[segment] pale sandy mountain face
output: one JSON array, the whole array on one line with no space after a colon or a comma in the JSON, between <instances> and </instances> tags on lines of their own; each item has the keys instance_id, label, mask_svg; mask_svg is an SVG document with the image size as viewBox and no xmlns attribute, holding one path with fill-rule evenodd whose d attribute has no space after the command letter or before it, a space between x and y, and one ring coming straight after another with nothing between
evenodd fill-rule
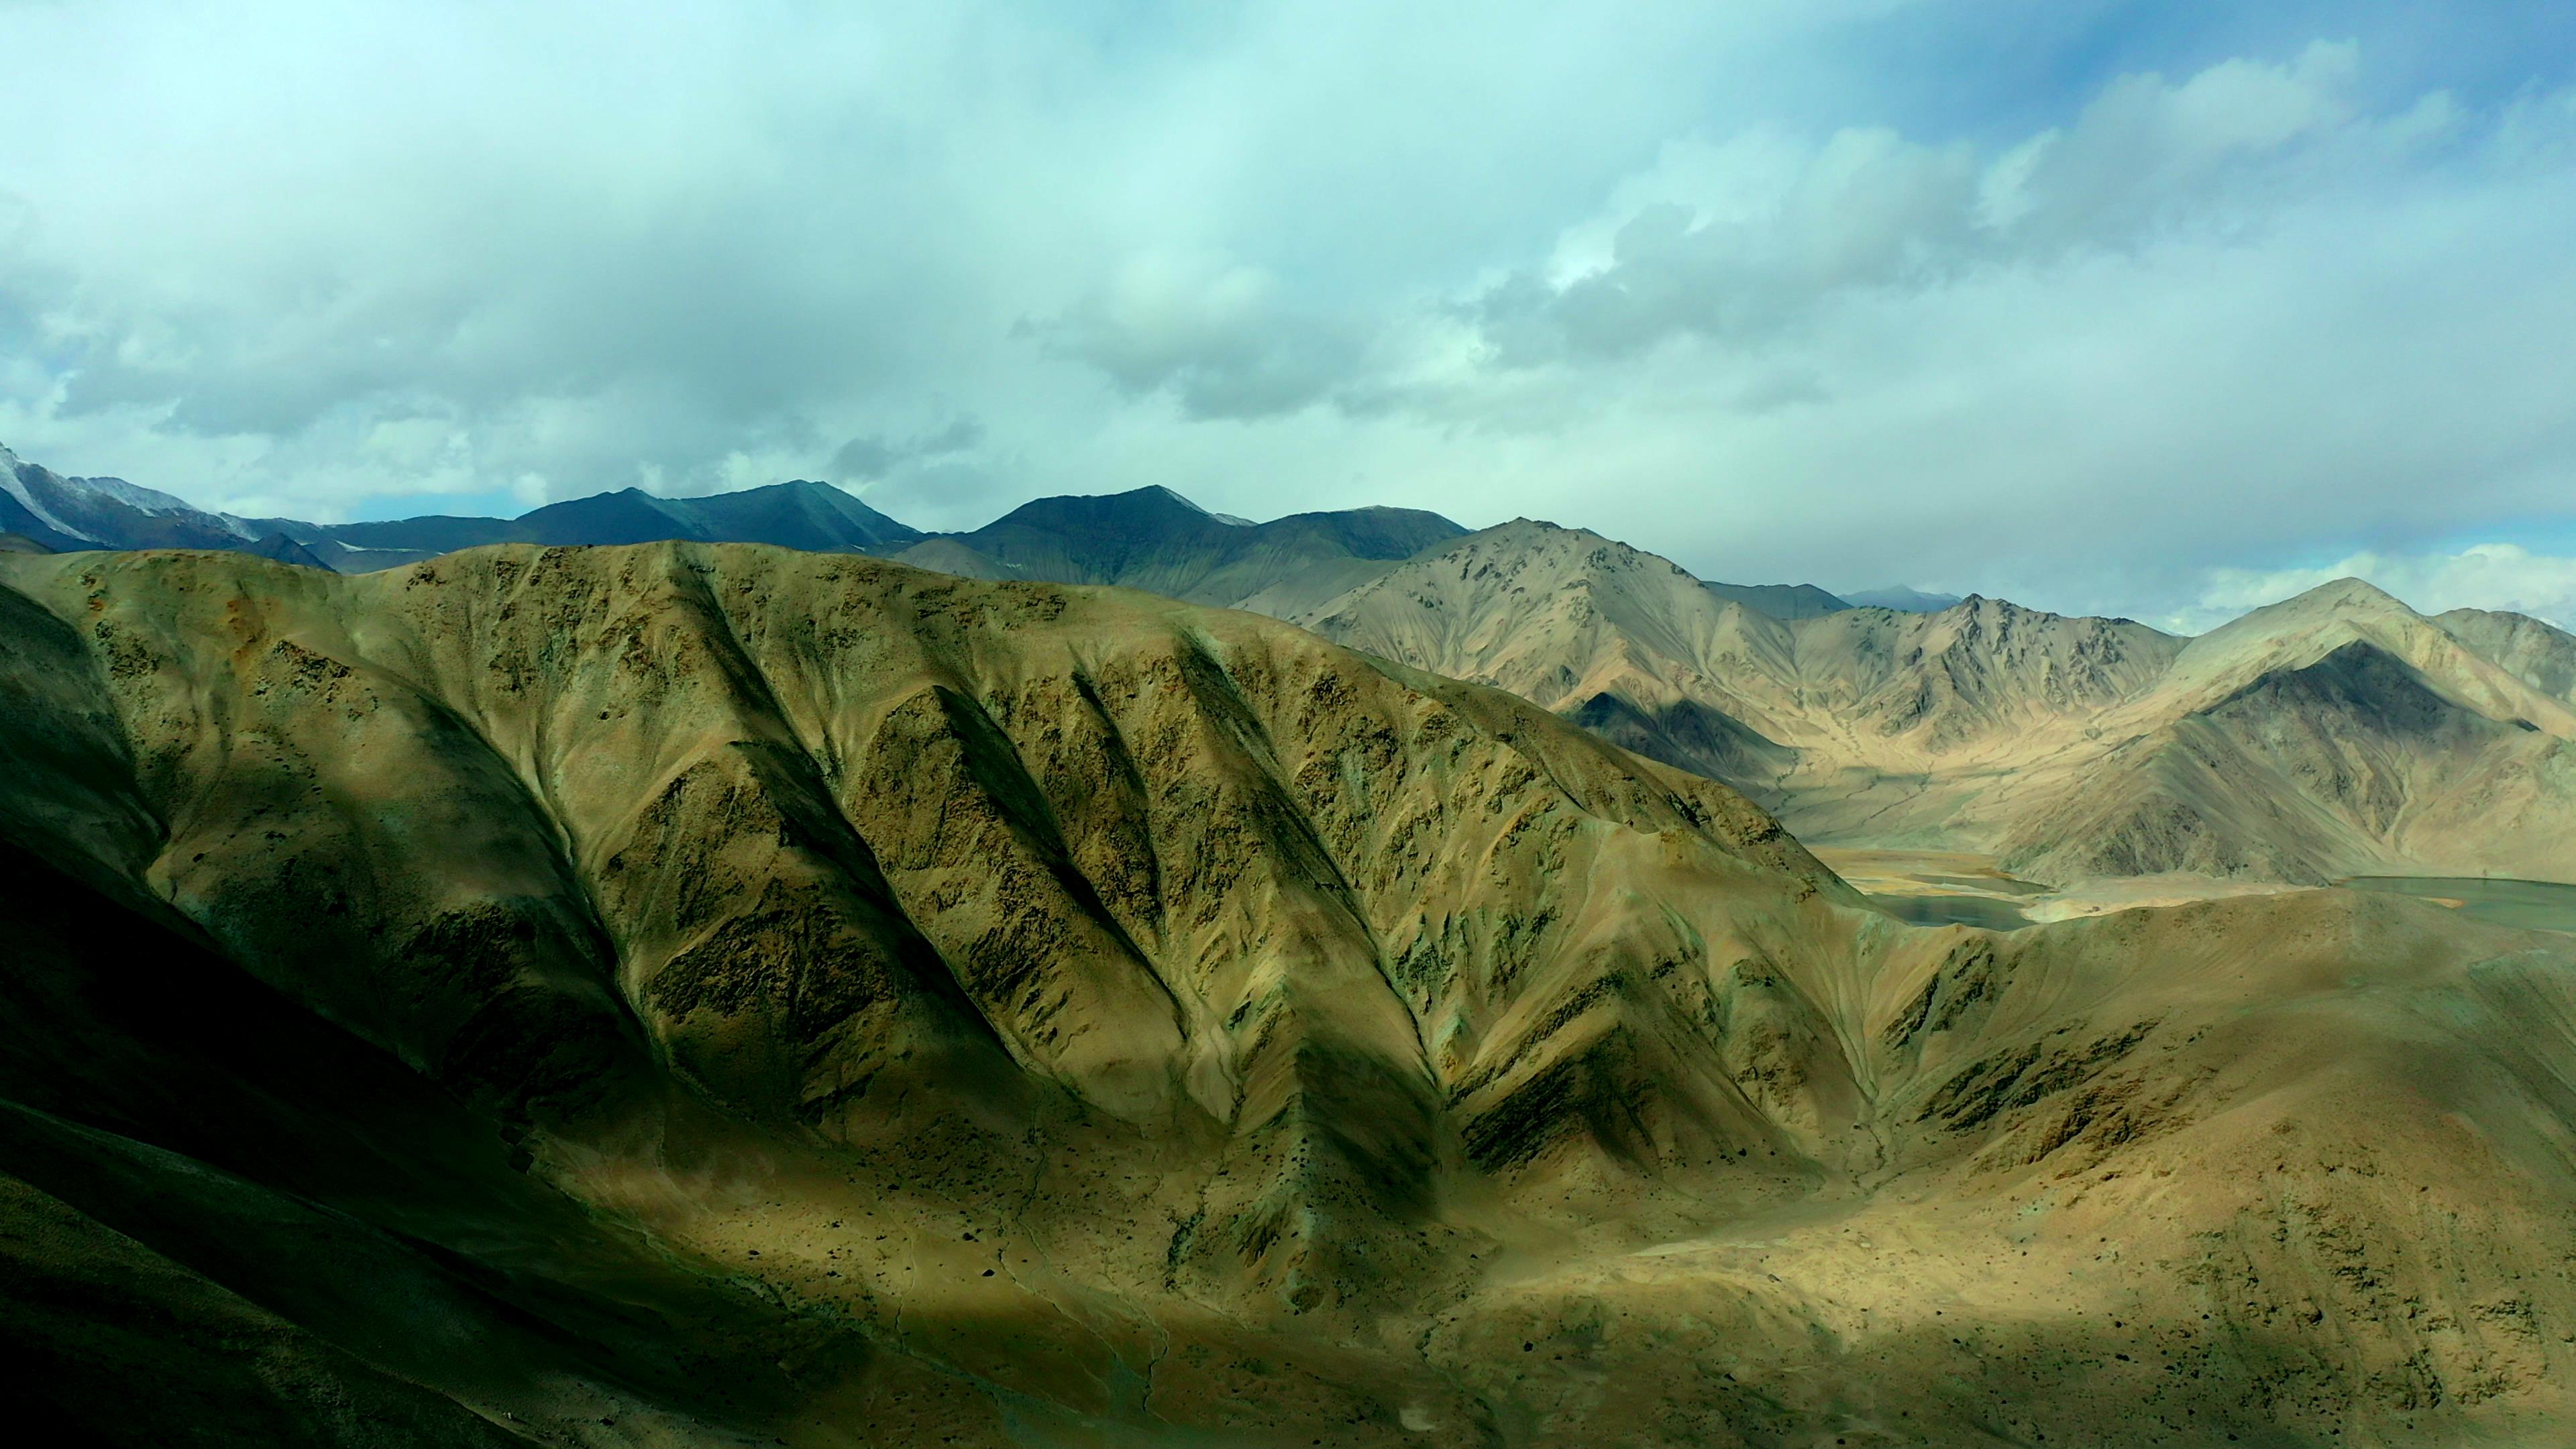
<instances>
[{"instance_id":1,"label":"pale sandy mountain face","mask_svg":"<svg viewBox=\"0 0 2576 1449\"><path fill-rule=\"evenodd\" d=\"M1421 668L1509 690L1652 757L1758 790L1790 760L1770 710L1773 682L1788 669L1789 630L1777 619L1716 595L1675 564L1586 531L1520 519L1427 553L1294 619L1328 639Z\"/></svg>"},{"instance_id":2,"label":"pale sandy mountain face","mask_svg":"<svg viewBox=\"0 0 2576 1449\"><path fill-rule=\"evenodd\" d=\"M2576 637L2530 616L2507 612L2459 609L2436 616L2433 621L2474 653L2497 664L2525 684L2558 701L2576 705Z\"/></svg>"},{"instance_id":3,"label":"pale sandy mountain face","mask_svg":"<svg viewBox=\"0 0 2576 1449\"><path fill-rule=\"evenodd\" d=\"M1922 767L1998 745L2019 750L2030 736L2092 715L2161 675L2182 642L2126 621L2065 619L1982 598L1933 615L1855 608L1784 621L1721 599L1670 562L1583 531L1521 521L1473 536L1316 609L1299 620L1329 638L1425 667L1497 684L1567 714L1607 692L1652 715L1690 704L1713 706L1776 745L1867 756L1874 768Z\"/></svg>"},{"instance_id":4,"label":"pale sandy mountain face","mask_svg":"<svg viewBox=\"0 0 2576 1449\"><path fill-rule=\"evenodd\" d=\"M2576 856L2576 715L2453 632L2364 583L2346 580L2256 612L2192 641L2153 690L2103 716L2103 738L2116 743L2049 807L2021 817L2006 840L2006 861L2039 874L2143 874L2166 869L2311 882L2359 872L2508 875L2565 880Z\"/></svg>"},{"instance_id":5,"label":"pale sandy mountain face","mask_svg":"<svg viewBox=\"0 0 2576 1449\"><path fill-rule=\"evenodd\" d=\"M2565 1149L2576 1069L2576 950L2395 897L2308 892L1990 934L1904 927L1873 911L1735 791L1611 748L1524 699L1353 654L1281 623L1118 591L967 581L864 558L665 544L481 550L356 578L222 554L7 556L0 574L0 884L11 916L0 1061L0 1335L77 1438L303 1443L1669 1444L2545 1441L2576 1409L2576 1172ZM1717 662L1788 632L1556 591L1563 576L1478 559L1460 587L1532 602L1517 637L1590 645L1579 680L1681 679L1621 649L1661 627ZM1969 616L1902 644L1929 657L2007 628L2075 701L2106 662L2024 620ZM1960 719L2017 722L2049 695L1967 671L1891 739ZM1584 541L1585 567L1644 586L1647 566Z\"/></svg>"},{"instance_id":6,"label":"pale sandy mountain face","mask_svg":"<svg viewBox=\"0 0 2576 1449\"><path fill-rule=\"evenodd\" d=\"M2538 621L2465 612L2428 621L2369 585L2344 580L2186 642L2126 620L2065 618L1979 598L1930 614L1861 607L1782 622L1720 601L1665 561L1587 533L1523 521L1463 539L1299 616L1325 637L1390 658L1509 689L1647 755L1738 784L1809 842L1989 852L2015 873L2056 883L2179 872L2313 884L2366 871L2576 878L2575 642Z\"/></svg>"}]
</instances>

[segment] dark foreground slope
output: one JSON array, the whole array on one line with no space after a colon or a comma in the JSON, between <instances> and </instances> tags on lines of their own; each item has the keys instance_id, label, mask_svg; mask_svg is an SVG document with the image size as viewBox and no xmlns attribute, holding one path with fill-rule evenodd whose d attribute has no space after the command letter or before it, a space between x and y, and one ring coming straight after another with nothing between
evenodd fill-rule
<instances>
[{"instance_id":1,"label":"dark foreground slope","mask_svg":"<svg viewBox=\"0 0 2576 1449\"><path fill-rule=\"evenodd\" d=\"M673 544L611 549L496 548L352 579L227 554L0 558L0 795L11 1031L0 1057L0 1279L12 1352L43 1367L18 1408L116 1442L1334 1444L2109 1442L2425 1443L2564 1428L2570 1353L2576 990L2564 938L2490 931L2405 900L2319 894L2114 917L1993 938L1886 922L1739 796L1612 750L1520 700L1359 658L1280 624L1112 591L975 583L858 558Z\"/></svg>"}]
</instances>

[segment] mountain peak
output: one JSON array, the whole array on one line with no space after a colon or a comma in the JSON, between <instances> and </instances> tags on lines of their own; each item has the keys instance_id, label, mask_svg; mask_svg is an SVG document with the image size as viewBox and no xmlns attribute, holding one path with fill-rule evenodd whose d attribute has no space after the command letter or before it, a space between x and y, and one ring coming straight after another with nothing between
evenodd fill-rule
<instances>
[{"instance_id":1,"label":"mountain peak","mask_svg":"<svg viewBox=\"0 0 2576 1449\"><path fill-rule=\"evenodd\" d=\"M1597 539L1601 536L1579 528L1570 528L1551 521L1526 517L1517 517L1469 536L1479 539L1516 542L1534 540Z\"/></svg>"},{"instance_id":2,"label":"mountain peak","mask_svg":"<svg viewBox=\"0 0 2576 1449\"><path fill-rule=\"evenodd\" d=\"M235 547L256 537L245 526L227 516L205 513L175 496L112 477L68 477L26 462L0 447L0 526L23 532L53 547Z\"/></svg>"},{"instance_id":3,"label":"mountain peak","mask_svg":"<svg viewBox=\"0 0 2576 1449\"><path fill-rule=\"evenodd\" d=\"M2347 576L2323 583L2291 597L2250 611L2217 632L2266 632L2322 624L2343 616L2408 620L2422 619L2412 608L2367 580Z\"/></svg>"},{"instance_id":4,"label":"mountain peak","mask_svg":"<svg viewBox=\"0 0 2576 1449\"><path fill-rule=\"evenodd\" d=\"M2288 601L2294 603L2311 601L2336 607L2395 608L2411 614L2413 610L2389 593L2368 581L2356 576L2344 576L2318 586Z\"/></svg>"},{"instance_id":5,"label":"mountain peak","mask_svg":"<svg viewBox=\"0 0 2576 1449\"><path fill-rule=\"evenodd\" d=\"M738 500L818 499L828 501L854 499L856 495L832 483L803 479L791 479L774 483L671 501L695 504L729 499Z\"/></svg>"},{"instance_id":6,"label":"mountain peak","mask_svg":"<svg viewBox=\"0 0 2576 1449\"><path fill-rule=\"evenodd\" d=\"M1160 485L1148 485L1112 494L1073 494L1055 495L1029 500L986 527L990 528L1018 521L1085 519L1096 523L1119 519L1168 518L1213 519L1209 512L1170 488Z\"/></svg>"},{"instance_id":7,"label":"mountain peak","mask_svg":"<svg viewBox=\"0 0 2576 1449\"><path fill-rule=\"evenodd\" d=\"M1163 485L1148 485L1140 489L1132 490L1133 494L1143 495L1178 504L1195 512L1207 515L1209 511L1175 490Z\"/></svg>"}]
</instances>

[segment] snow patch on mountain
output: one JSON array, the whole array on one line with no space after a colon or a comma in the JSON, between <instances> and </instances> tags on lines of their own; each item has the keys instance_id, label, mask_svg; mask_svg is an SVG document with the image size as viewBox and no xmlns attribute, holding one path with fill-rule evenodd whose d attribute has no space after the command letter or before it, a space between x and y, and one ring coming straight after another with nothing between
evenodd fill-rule
<instances>
[{"instance_id":1,"label":"snow patch on mountain","mask_svg":"<svg viewBox=\"0 0 2576 1449\"><path fill-rule=\"evenodd\" d=\"M1207 509L1169 487L1150 484L1148 490L1215 521L1236 527L1258 527L1253 520L1234 515L1216 512Z\"/></svg>"},{"instance_id":2,"label":"snow patch on mountain","mask_svg":"<svg viewBox=\"0 0 2576 1449\"><path fill-rule=\"evenodd\" d=\"M70 477L24 462L4 446L0 446L0 487L46 527L72 539L112 546L117 540L69 522L56 505L119 506L150 516L208 519L234 536L254 543L262 536L242 520L229 515L205 513L176 496L111 477Z\"/></svg>"},{"instance_id":3,"label":"snow patch on mountain","mask_svg":"<svg viewBox=\"0 0 2576 1449\"><path fill-rule=\"evenodd\" d=\"M45 471L24 463L5 446L0 446L0 488L46 527L65 536L88 542L99 542L92 535L63 521L38 497L27 481L28 474L43 475Z\"/></svg>"}]
</instances>

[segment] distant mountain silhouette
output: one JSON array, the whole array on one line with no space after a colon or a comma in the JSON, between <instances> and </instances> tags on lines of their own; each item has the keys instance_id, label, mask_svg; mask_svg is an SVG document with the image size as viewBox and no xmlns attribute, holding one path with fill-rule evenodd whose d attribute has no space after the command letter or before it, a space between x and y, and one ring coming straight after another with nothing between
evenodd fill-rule
<instances>
[{"instance_id":1,"label":"distant mountain silhouette","mask_svg":"<svg viewBox=\"0 0 2576 1449\"><path fill-rule=\"evenodd\" d=\"M0 532L15 534L54 552L104 548L203 548L249 550L266 535L243 521L195 509L179 498L110 477L72 478L24 461L0 445Z\"/></svg>"},{"instance_id":2,"label":"distant mountain silhouette","mask_svg":"<svg viewBox=\"0 0 2576 1449\"><path fill-rule=\"evenodd\" d=\"M310 549L283 533L276 533L246 547L243 551L284 563L320 569L329 569L329 565Z\"/></svg>"},{"instance_id":3,"label":"distant mountain silhouette","mask_svg":"<svg viewBox=\"0 0 2576 1449\"><path fill-rule=\"evenodd\" d=\"M634 487L546 505L515 518L436 515L338 524L206 513L173 496L110 478L65 478L0 450L0 530L50 551L179 547L247 552L305 566L355 573L392 568L468 548L504 543L580 546L670 541L763 543L809 551L869 553L965 577L1115 585L1284 617L1295 616L1468 534L1462 525L1428 510L1384 507L1303 513L1261 523L1207 510L1167 487L1150 486L1110 495L1065 495L1034 500L973 531L930 535L889 517L832 484L801 480L694 498L667 498ZM1740 585L1709 581L1708 591L1776 619L1793 620L1842 611L1856 603L1809 584ZM1912 595L1905 608L1935 608L1930 596Z\"/></svg>"},{"instance_id":4,"label":"distant mountain silhouette","mask_svg":"<svg viewBox=\"0 0 2576 1449\"><path fill-rule=\"evenodd\" d=\"M1849 593L1842 596L1852 608L1885 608L1900 612L1938 613L1964 602L1961 596L1927 593L1903 585Z\"/></svg>"},{"instance_id":5,"label":"distant mountain silhouette","mask_svg":"<svg viewBox=\"0 0 2576 1449\"><path fill-rule=\"evenodd\" d=\"M469 547L506 542L564 545L622 544L671 540L763 543L824 552L889 551L924 537L830 484L800 480L700 498L663 498L632 488L544 506L515 519L437 516L343 524L319 524L287 518L244 518L198 510L181 499L117 479L68 477L24 461L0 446L0 529L49 550L197 548L247 552L302 565L356 573L389 567Z\"/></svg>"},{"instance_id":6,"label":"distant mountain silhouette","mask_svg":"<svg viewBox=\"0 0 2576 1449\"><path fill-rule=\"evenodd\" d=\"M1464 527L1429 511L1379 507L1295 515L1254 525L1213 515L1170 489L1155 486L1107 496L1061 496L1035 500L972 532L942 537L1000 568L991 576L1134 587L1194 602L1243 607L1282 616L1295 611L1282 597L1319 601L1360 583L1424 549L1466 534ZM897 555L905 561L940 567L926 556Z\"/></svg>"},{"instance_id":7,"label":"distant mountain silhouette","mask_svg":"<svg viewBox=\"0 0 2576 1449\"><path fill-rule=\"evenodd\" d=\"M1740 585L1712 582L1703 584L1709 591L1722 598L1785 621L1819 616L1853 608L1852 603L1817 586L1804 584Z\"/></svg>"},{"instance_id":8,"label":"distant mountain silhouette","mask_svg":"<svg viewBox=\"0 0 2576 1449\"><path fill-rule=\"evenodd\" d=\"M515 519L437 516L339 525L317 525L288 520L249 520L255 527L275 527L343 571L369 571L486 543L523 542L558 546L627 544L681 539L705 542L755 542L822 552L868 552L905 545L923 536L830 484L801 480L697 498L664 498L633 488L547 505Z\"/></svg>"}]
</instances>

